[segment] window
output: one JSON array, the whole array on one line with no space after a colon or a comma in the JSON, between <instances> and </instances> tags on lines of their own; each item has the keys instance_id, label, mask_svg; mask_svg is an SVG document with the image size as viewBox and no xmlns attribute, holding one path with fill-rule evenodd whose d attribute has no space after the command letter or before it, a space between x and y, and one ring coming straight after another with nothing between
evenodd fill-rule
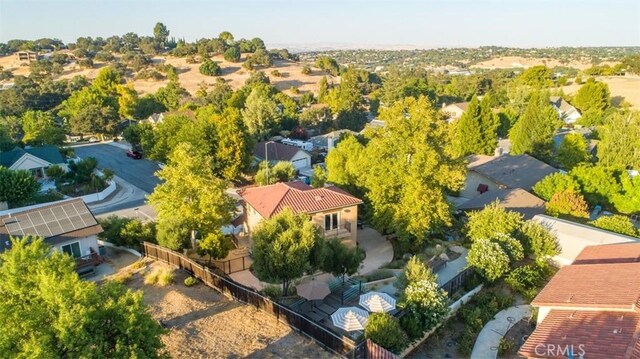
<instances>
[{"instance_id":1,"label":"window","mask_svg":"<svg viewBox=\"0 0 640 359\"><path fill-rule=\"evenodd\" d=\"M62 251L70 255L74 258L78 258L81 257L81 253L80 249L79 242L75 242L73 243L61 246Z\"/></svg>"},{"instance_id":2,"label":"window","mask_svg":"<svg viewBox=\"0 0 640 359\"><path fill-rule=\"evenodd\" d=\"M338 213L332 213L330 214L325 214L325 230L330 230L337 229L339 224Z\"/></svg>"}]
</instances>

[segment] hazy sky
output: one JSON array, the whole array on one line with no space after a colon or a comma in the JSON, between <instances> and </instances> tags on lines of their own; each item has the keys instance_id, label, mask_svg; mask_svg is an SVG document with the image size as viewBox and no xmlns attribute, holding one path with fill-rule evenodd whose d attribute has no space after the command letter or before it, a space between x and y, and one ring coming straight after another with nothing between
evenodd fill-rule
<instances>
[{"instance_id":1,"label":"hazy sky","mask_svg":"<svg viewBox=\"0 0 640 359\"><path fill-rule=\"evenodd\" d=\"M143 35L151 35L154 24L159 20L168 26L172 36L193 40L204 37L214 37L223 30L231 31L237 38L259 36L268 44L352 44L364 47L368 45L413 45L421 47L498 45L524 47L569 46L640 46L640 0L556 0L552 1L492 0L465 1L451 0L397 1L355 0L332 1L328 0L201 1L155 0L128 1L116 0L68 0L64 1L0 0L0 43L12 39L59 38L66 42L73 42L79 36L105 37L133 32Z\"/></svg>"}]
</instances>

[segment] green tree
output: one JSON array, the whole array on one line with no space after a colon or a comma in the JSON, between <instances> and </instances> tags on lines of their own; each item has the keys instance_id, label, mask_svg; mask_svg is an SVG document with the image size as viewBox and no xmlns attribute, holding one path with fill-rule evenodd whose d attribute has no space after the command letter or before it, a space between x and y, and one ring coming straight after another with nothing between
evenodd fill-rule
<instances>
[{"instance_id":1,"label":"green tree","mask_svg":"<svg viewBox=\"0 0 640 359\"><path fill-rule=\"evenodd\" d=\"M65 131L55 120L53 116L49 113L38 111L26 111L22 117L22 126L24 133L23 142L27 144L36 146L53 145L63 145L65 138Z\"/></svg>"},{"instance_id":2,"label":"green tree","mask_svg":"<svg viewBox=\"0 0 640 359\"><path fill-rule=\"evenodd\" d=\"M620 181L621 189L618 193L611 196L610 200L618 212L626 214L631 214L640 212L640 176L634 176L633 178L629 175L622 173L620 176Z\"/></svg>"},{"instance_id":3,"label":"green tree","mask_svg":"<svg viewBox=\"0 0 640 359\"><path fill-rule=\"evenodd\" d=\"M157 22L153 30L154 37L157 42L163 46L167 41L170 32L164 24L160 22Z\"/></svg>"},{"instance_id":4,"label":"green tree","mask_svg":"<svg viewBox=\"0 0 640 359\"><path fill-rule=\"evenodd\" d=\"M533 192L546 201L550 200L554 194L565 191L581 192L580 184L570 175L557 172L559 173L553 173L546 176L533 186Z\"/></svg>"},{"instance_id":5,"label":"green tree","mask_svg":"<svg viewBox=\"0 0 640 359\"><path fill-rule=\"evenodd\" d=\"M10 208L20 207L21 206L29 203L36 195L40 189L40 185L33 176L30 171L24 170L11 170L5 167L0 166L0 202L7 202Z\"/></svg>"},{"instance_id":6,"label":"green tree","mask_svg":"<svg viewBox=\"0 0 640 359\"><path fill-rule=\"evenodd\" d=\"M280 161L272 165L263 160L259 167L260 167L255 177L255 182L261 186L266 185L274 184L278 182L284 182L291 181L295 176L296 171L292 163L288 161Z\"/></svg>"},{"instance_id":7,"label":"green tree","mask_svg":"<svg viewBox=\"0 0 640 359\"><path fill-rule=\"evenodd\" d=\"M99 286L92 282L81 280L75 272L73 258L58 251L51 252L50 247L40 238L25 237L21 239L12 239L11 249L0 255L0 292L6 305L0 306L0 350L6 357L95 357L126 358L137 357L154 358L165 357L163 344L160 337L165 331L151 316L140 292L133 292L116 283L108 282Z\"/></svg>"},{"instance_id":8,"label":"green tree","mask_svg":"<svg viewBox=\"0 0 640 359\"><path fill-rule=\"evenodd\" d=\"M432 272L418 256L412 256L409 260L400 274L398 274L396 281L394 285L399 291L403 292L409 285L414 284L418 282L423 280L427 280L431 281L436 279L434 274Z\"/></svg>"},{"instance_id":9,"label":"green tree","mask_svg":"<svg viewBox=\"0 0 640 359\"><path fill-rule=\"evenodd\" d=\"M557 217L561 215L567 215L578 218L589 218L588 205L584 198L581 194L570 191L563 191L553 195L551 199L547 204L545 210L546 213Z\"/></svg>"},{"instance_id":10,"label":"green tree","mask_svg":"<svg viewBox=\"0 0 640 359\"><path fill-rule=\"evenodd\" d=\"M400 306L409 311L401 318L400 323L407 333L410 339L413 340L420 338L428 331L440 323L449 311L447 293L440 288L436 277L432 274L429 279L424 279L408 284L400 298Z\"/></svg>"},{"instance_id":11,"label":"green tree","mask_svg":"<svg viewBox=\"0 0 640 359\"><path fill-rule=\"evenodd\" d=\"M94 133L103 134L107 134L112 133L118 120L117 107L117 101L115 97L105 96L109 91L110 86L107 80L103 80L100 91L94 87L87 87L75 92L66 100L62 103L59 115L66 118L69 121L71 132L78 134L90 134Z\"/></svg>"},{"instance_id":12,"label":"green tree","mask_svg":"<svg viewBox=\"0 0 640 359\"><path fill-rule=\"evenodd\" d=\"M99 221L104 231L98 235L101 240L104 240L119 246L124 246L134 248L140 248L143 242L147 242L156 243L156 230L154 222L144 223L138 219L134 219L112 215L104 219L100 219Z\"/></svg>"},{"instance_id":13,"label":"green tree","mask_svg":"<svg viewBox=\"0 0 640 359\"><path fill-rule=\"evenodd\" d=\"M532 220L528 220L523 225L519 234L526 245L529 251L533 256L536 262L540 266L546 266L549 260L560 253L561 248L556 236L550 230L539 223Z\"/></svg>"},{"instance_id":14,"label":"green tree","mask_svg":"<svg viewBox=\"0 0 640 359\"><path fill-rule=\"evenodd\" d=\"M269 219L263 221L253 232L253 254L254 260L253 267L258 279L265 281L278 281L282 283L282 292L287 293L292 280L299 278L307 271L313 269L312 257L314 250L322 240L318 228L309 218L307 214L294 214L290 209L286 208L284 210Z\"/></svg>"},{"instance_id":15,"label":"green tree","mask_svg":"<svg viewBox=\"0 0 640 359\"><path fill-rule=\"evenodd\" d=\"M337 64L336 60L330 57L326 56L318 56L315 63L315 67L320 68L320 69L325 71L334 76L338 76L340 71L339 65Z\"/></svg>"},{"instance_id":16,"label":"green tree","mask_svg":"<svg viewBox=\"0 0 640 359\"><path fill-rule=\"evenodd\" d=\"M640 235L629 218L627 216L619 215L614 215L610 216L601 216L595 220L588 223L596 227L617 233L623 234L629 236L640 237Z\"/></svg>"},{"instance_id":17,"label":"green tree","mask_svg":"<svg viewBox=\"0 0 640 359\"><path fill-rule=\"evenodd\" d=\"M316 165L313 170L313 175L311 178L311 186L315 188L323 188L327 180L327 172L322 166Z\"/></svg>"},{"instance_id":18,"label":"green tree","mask_svg":"<svg viewBox=\"0 0 640 359\"><path fill-rule=\"evenodd\" d=\"M234 208L234 202L225 192L227 185L226 181L216 178L211 167L202 165L202 163L212 163L212 158L207 155L199 155L199 161L193 161L194 148L189 143L181 143L171 153L168 164L156 174L164 182L157 186L149 197L149 202L158 213L159 230L169 228L162 227L164 222L175 224L175 218L179 218L180 227L189 231L197 231L203 239L212 233L218 233L221 227L229 222Z\"/></svg>"},{"instance_id":19,"label":"green tree","mask_svg":"<svg viewBox=\"0 0 640 359\"><path fill-rule=\"evenodd\" d=\"M205 59L202 63L199 68L199 72L204 75L209 76L220 76L222 72L220 66L215 62L209 59Z\"/></svg>"},{"instance_id":20,"label":"green tree","mask_svg":"<svg viewBox=\"0 0 640 359\"><path fill-rule=\"evenodd\" d=\"M591 78L583 85L582 85L576 94L573 99L573 105L580 110L582 116L579 120L579 123L586 126L591 126L603 123L604 111L608 109L611 105L610 92L607 84L603 82L596 82Z\"/></svg>"},{"instance_id":21,"label":"green tree","mask_svg":"<svg viewBox=\"0 0 640 359\"><path fill-rule=\"evenodd\" d=\"M405 334L400 326L398 319L387 313L372 313L369 317L364 333L365 338L369 339L375 343L396 354L399 354L406 346L407 341L405 337Z\"/></svg>"},{"instance_id":22,"label":"green tree","mask_svg":"<svg viewBox=\"0 0 640 359\"><path fill-rule=\"evenodd\" d=\"M224 31L219 34L218 39L224 42L225 43L229 44L234 42L234 37L231 32L227 31Z\"/></svg>"},{"instance_id":23,"label":"green tree","mask_svg":"<svg viewBox=\"0 0 640 359\"><path fill-rule=\"evenodd\" d=\"M230 250L234 248L233 242L225 236L218 230L210 233L206 235L203 239L198 242L198 253L201 255L209 255L209 264L212 259L220 259L225 258L228 254Z\"/></svg>"},{"instance_id":24,"label":"green tree","mask_svg":"<svg viewBox=\"0 0 640 359\"><path fill-rule=\"evenodd\" d=\"M534 66L527 69L520 74L517 80L521 84L525 85L530 86L537 89L541 89L553 86L552 74L551 70L547 67L543 65Z\"/></svg>"},{"instance_id":25,"label":"green tree","mask_svg":"<svg viewBox=\"0 0 640 359\"><path fill-rule=\"evenodd\" d=\"M587 152L587 145L583 136L578 133L570 133L564 137L556 153L556 159L563 169L570 170L578 164L589 160L589 155Z\"/></svg>"},{"instance_id":26,"label":"green tree","mask_svg":"<svg viewBox=\"0 0 640 359\"><path fill-rule=\"evenodd\" d=\"M500 201L496 201L488 205L482 211L474 211L469 214L469 219L466 228L468 237L474 242L481 239L490 239L500 234L511 236L520 228L523 222L523 216L516 212L507 210L500 206Z\"/></svg>"},{"instance_id":27,"label":"green tree","mask_svg":"<svg viewBox=\"0 0 640 359\"><path fill-rule=\"evenodd\" d=\"M233 46L229 48L224 52L224 58L226 61L233 62L235 63L240 61L241 55L240 49L237 46Z\"/></svg>"},{"instance_id":28,"label":"green tree","mask_svg":"<svg viewBox=\"0 0 640 359\"><path fill-rule=\"evenodd\" d=\"M322 254L321 264L319 269L332 274L337 277L341 277L343 284L345 281L345 276L355 274L364 258L364 252L358 247L351 248L343 244L341 240L335 238L326 242L323 247Z\"/></svg>"},{"instance_id":29,"label":"green tree","mask_svg":"<svg viewBox=\"0 0 640 359\"><path fill-rule=\"evenodd\" d=\"M473 267L486 279L491 282L497 280L509 271L510 260L508 256L499 244L487 239L480 239L473 243L467 257L468 265Z\"/></svg>"},{"instance_id":30,"label":"green tree","mask_svg":"<svg viewBox=\"0 0 640 359\"><path fill-rule=\"evenodd\" d=\"M325 102L325 100L329 90L328 83L326 76L323 76L320 80L318 84L318 101L321 102Z\"/></svg>"},{"instance_id":31,"label":"green tree","mask_svg":"<svg viewBox=\"0 0 640 359\"><path fill-rule=\"evenodd\" d=\"M484 98L481 103L474 95L465 111L459 120L454 123L456 144L459 152L461 156L466 156L470 154L477 154L492 155L497 147L497 131L499 124L499 120L496 114L492 110L488 99Z\"/></svg>"},{"instance_id":32,"label":"green tree","mask_svg":"<svg viewBox=\"0 0 640 359\"><path fill-rule=\"evenodd\" d=\"M277 106L276 102L269 98L264 92L257 88L254 88L247 98L242 114L245 124L250 134L259 140L267 138L270 133L280 125L282 116Z\"/></svg>"},{"instance_id":33,"label":"green tree","mask_svg":"<svg viewBox=\"0 0 640 359\"><path fill-rule=\"evenodd\" d=\"M121 118L129 119L133 118L137 108L138 102L138 96L136 91L131 84L127 85L119 85L115 88L118 95L118 113Z\"/></svg>"},{"instance_id":34,"label":"green tree","mask_svg":"<svg viewBox=\"0 0 640 359\"><path fill-rule=\"evenodd\" d=\"M598 159L601 164L621 168L640 169L640 152L636 149L640 148L640 112L637 111L629 114L616 113L607 119L606 123L597 129L601 139L598 145L597 152Z\"/></svg>"},{"instance_id":35,"label":"green tree","mask_svg":"<svg viewBox=\"0 0 640 359\"><path fill-rule=\"evenodd\" d=\"M509 134L509 138L512 143L511 153L517 155L526 153L538 158L545 159L550 158L553 145L553 138L558 128L562 127L556 111L550 106L547 93L539 92L532 93L525 111L520 118L512 128Z\"/></svg>"},{"instance_id":36,"label":"green tree","mask_svg":"<svg viewBox=\"0 0 640 359\"><path fill-rule=\"evenodd\" d=\"M217 145L214 156L214 170L218 175L227 180L234 180L238 178L244 170L248 168L252 161L252 155L255 141L250 135L242 118L240 111L233 108L227 108L219 115L215 115L211 118L215 125L217 142Z\"/></svg>"},{"instance_id":37,"label":"green tree","mask_svg":"<svg viewBox=\"0 0 640 359\"><path fill-rule=\"evenodd\" d=\"M581 164L573 168L569 173L579 184L581 189L581 193L587 201L592 204L602 204L606 205L610 204L614 196L619 193L621 188L620 183L615 179L619 177L619 173L611 168L598 165Z\"/></svg>"},{"instance_id":38,"label":"green tree","mask_svg":"<svg viewBox=\"0 0 640 359\"><path fill-rule=\"evenodd\" d=\"M177 110L180 106L183 97L188 94L186 90L180 86L179 81L175 80L170 80L168 84L164 87L162 87L156 92L154 96L157 102L161 104L166 110ZM153 111L156 112L163 112L161 111Z\"/></svg>"}]
</instances>

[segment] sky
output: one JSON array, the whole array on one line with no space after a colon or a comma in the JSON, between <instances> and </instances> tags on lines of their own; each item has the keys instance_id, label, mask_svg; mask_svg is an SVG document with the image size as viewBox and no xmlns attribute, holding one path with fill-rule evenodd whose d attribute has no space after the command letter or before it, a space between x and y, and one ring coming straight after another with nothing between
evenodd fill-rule
<instances>
[{"instance_id":1,"label":"sky","mask_svg":"<svg viewBox=\"0 0 640 359\"><path fill-rule=\"evenodd\" d=\"M39 0L0 0L0 42L16 39L58 38L66 42L74 42L79 36L106 37L132 32L142 35L152 35L153 26L159 21L164 23L175 37L191 41L205 37L215 37L222 31L231 31L236 38L260 37L269 45L331 46L356 47L360 48L397 45L419 48L448 47L474 47L488 45L519 47L593 46L640 46L640 0L482 0L472 1L454 0L390 1L368 0L238 0L234 1L224 0L137 0Z\"/></svg>"}]
</instances>

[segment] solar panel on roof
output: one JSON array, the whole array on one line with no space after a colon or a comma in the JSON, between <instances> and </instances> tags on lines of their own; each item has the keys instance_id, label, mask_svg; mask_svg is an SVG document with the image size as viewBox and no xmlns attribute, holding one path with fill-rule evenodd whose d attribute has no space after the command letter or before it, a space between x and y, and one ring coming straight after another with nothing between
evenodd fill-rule
<instances>
[{"instance_id":1,"label":"solar panel on roof","mask_svg":"<svg viewBox=\"0 0 640 359\"><path fill-rule=\"evenodd\" d=\"M46 237L51 237L70 232L97 224L97 222L84 203L80 202L74 202L56 206L31 210L25 213L21 213L11 217L3 218L4 225L7 231L10 235L34 235Z\"/></svg>"}]
</instances>

